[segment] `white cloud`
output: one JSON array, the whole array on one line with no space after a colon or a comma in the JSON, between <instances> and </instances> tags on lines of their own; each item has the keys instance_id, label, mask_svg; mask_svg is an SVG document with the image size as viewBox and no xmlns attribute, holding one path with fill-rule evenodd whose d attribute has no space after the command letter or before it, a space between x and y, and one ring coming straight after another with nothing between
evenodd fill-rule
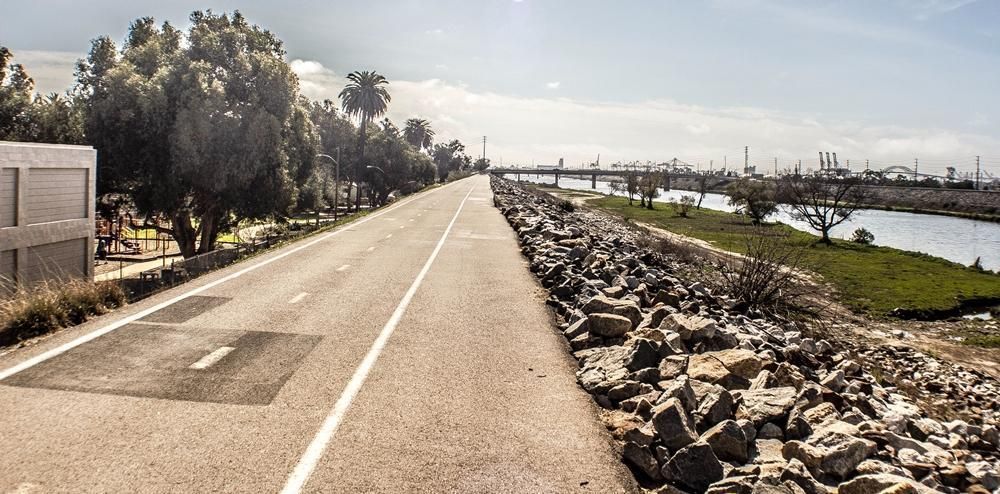
<instances>
[{"instance_id":1,"label":"white cloud","mask_svg":"<svg viewBox=\"0 0 1000 494\"><path fill-rule=\"evenodd\" d=\"M555 82L550 82L546 83L546 87L549 89L557 89L560 87L561 83L558 81L553 81Z\"/></svg>"},{"instance_id":2,"label":"white cloud","mask_svg":"<svg viewBox=\"0 0 1000 494\"><path fill-rule=\"evenodd\" d=\"M423 81L391 81L389 88L392 95L389 117L396 122L418 115L432 121L440 141L455 138L468 143L489 135L489 154L503 155L505 163L553 163L563 156L570 165L593 161L600 152L602 162L637 160L667 160L675 156L690 163L714 161L718 168L726 155L731 164L743 162L743 146L750 145L751 161L770 162L776 155L783 164L801 158L804 167L816 165L818 151L837 152L841 161L884 163L911 163L916 156L929 162L920 169L943 171L946 159L1000 152L1000 141L989 137L946 130L867 125L860 122L826 122L821 116L788 114L759 108L705 108L662 99L635 103L599 102L549 97L521 97L481 91L437 78ZM322 72L299 72L303 93L314 99L336 99L344 79L325 68ZM296 63L295 67L313 67Z\"/></svg>"}]
</instances>

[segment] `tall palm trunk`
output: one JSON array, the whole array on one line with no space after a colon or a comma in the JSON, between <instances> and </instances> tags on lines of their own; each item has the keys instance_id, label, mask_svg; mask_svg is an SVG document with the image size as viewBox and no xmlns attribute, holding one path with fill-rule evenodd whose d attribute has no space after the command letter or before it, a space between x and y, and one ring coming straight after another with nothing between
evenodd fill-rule
<instances>
[{"instance_id":1,"label":"tall palm trunk","mask_svg":"<svg viewBox=\"0 0 1000 494\"><path fill-rule=\"evenodd\" d=\"M356 165L356 185L357 189L356 194L356 212L360 212L361 192L361 179L365 169L364 159L365 143L366 139L368 122L370 117L366 114L362 118L359 136L359 159Z\"/></svg>"}]
</instances>

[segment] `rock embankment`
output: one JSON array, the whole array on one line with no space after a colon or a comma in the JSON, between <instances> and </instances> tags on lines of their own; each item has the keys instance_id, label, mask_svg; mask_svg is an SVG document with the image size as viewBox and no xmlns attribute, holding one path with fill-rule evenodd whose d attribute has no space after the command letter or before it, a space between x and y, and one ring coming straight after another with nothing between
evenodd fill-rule
<instances>
[{"instance_id":1,"label":"rock embankment","mask_svg":"<svg viewBox=\"0 0 1000 494\"><path fill-rule=\"evenodd\" d=\"M569 212L549 199L529 192L509 181L492 178L496 205L514 228L533 271L551 294L549 303L564 320L562 329L579 364L578 381L606 411L606 421L622 444L622 456L643 486L655 492L768 493L987 492L1000 490L998 463L999 430L993 421L977 424L934 421L894 388L885 386L846 352L826 341L807 338L792 326L734 311L735 302L695 280L683 279L681 261L637 247L636 232L597 212Z\"/></svg>"}]
</instances>

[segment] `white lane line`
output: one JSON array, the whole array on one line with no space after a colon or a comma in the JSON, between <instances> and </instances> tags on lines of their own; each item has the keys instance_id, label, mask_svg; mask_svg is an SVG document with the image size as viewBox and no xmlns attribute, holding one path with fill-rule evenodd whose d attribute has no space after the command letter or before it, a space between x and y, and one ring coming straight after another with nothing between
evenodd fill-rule
<instances>
[{"instance_id":1,"label":"white lane line","mask_svg":"<svg viewBox=\"0 0 1000 494\"><path fill-rule=\"evenodd\" d=\"M368 252L373 252L375 249L375 247L373 246L368 248L365 250Z\"/></svg>"},{"instance_id":2,"label":"white lane line","mask_svg":"<svg viewBox=\"0 0 1000 494\"><path fill-rule=\"evenodd\" d=\"M219 348L200 359L200 360L189 366L190 369L203 370L215 364L235 349L234 347L223 346Z\"/></svg>"},{"instance_id":3,"label":"white lane line","mask_svg":"<svg viewBox=\"0 0 1000 494\"><path fill-rule=\"evenodd\" d=\"M405 225L402 225L398 228L403 229L405 228Z\"/></svg>"},{"instance_id":4,"label":"white lane line","mask_svg":"<svg viewBox=\"0 0 1000 494\"><path fill-rule=\"evenodd\" d=\"M336 271L341 272L346 270L351 266L348 264L344 264L336 269Z\"/></svg>"},{"instance_id":5,"label":"white lane line","mask_svg":"<svg viewBox=\"0 0 1000 494\"><path fill-rule=\"evenodd\" d=\"M313 240L247 267L221 278L181 294L173 298L121 319L33 357L0 372L0 381L52 358L137 320L189 297L199 294L224 283L240 277L248 273L347 231L354 231L355 227L380 217L404 205L428 196L459 182L459 180L421 195L405 200L394 206L380 212L373 213L347 225L343 228L323 235Z\"/></svg>"},{"instance_id":6,"label":"white lane line","mask_svg":"<svg viewBox=\"0 0 1000 494\"><path fill-rule=\"evenodd\" d=\"M407 221L411 222L415 221L414 218L411 218Z\"/></svg>"},{"instance_id":7,"label":"white lane line","mask_svg":"<svg viewBox=\"0 0 1000 494\"><path fill-rule=\"evenodd\" d=\"M358 367L347 385L288 479L281 494L298 494L305 485L351 405L380 355L445 242L464 205L475 186L473 186L463 199L432 253L405 294Z\"/></svg>"},{"instance_id":8,"label":"white lane line","mask_svg":"<svg viewBox=\"0 0 1000 494\"><path fill-rule=\"evenodd\" d=\"M289 302L289 304L296 304L304 299L308 294L307 292L303 292L293 297Z\"/></svg>"},{"instance_id":9,"label":"white lane line","mask_svg":"<svg viewBox=\"0 0 1000 494\"><path fill-rule=\"evenodd\" d=\"M393 234L389 233L391 234L388 234L385 238L385 239L389 239L392 238Z\"/></svg>"}]
</instances>

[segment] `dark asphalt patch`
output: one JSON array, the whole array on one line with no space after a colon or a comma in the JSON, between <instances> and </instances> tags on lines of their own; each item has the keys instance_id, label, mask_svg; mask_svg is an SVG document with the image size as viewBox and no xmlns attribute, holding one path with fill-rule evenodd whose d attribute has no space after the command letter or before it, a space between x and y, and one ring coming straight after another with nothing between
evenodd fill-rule
<instances>
[{"instance_id":1,"label":"dark asphalt patch","mask_svg":"<svg viewBox=\"0 0 1000 494\"><path fill-rule=\"evenodd\" d=\"M150 314L140 319L140 321L160 323L165 323L178 324L183 323L207 311L222 305L232 299L229 298L205 296L190 296Z\"/></svg>"},{"instance_id":2,"label":"dark asphalt patch","mask_svg":"<svg viewBox=\"0 0 1000 494\"><path fill-rule=\"evenodd\" d=\"M130 324L3 380L0 384L24 387L188 401L251 405L268 405L320 340L319 336L254 331L210 330L135 324ZM191 365L223 346L235 348L219 361L205 369L190 369Z\"/></svg>"}]
</instances>

